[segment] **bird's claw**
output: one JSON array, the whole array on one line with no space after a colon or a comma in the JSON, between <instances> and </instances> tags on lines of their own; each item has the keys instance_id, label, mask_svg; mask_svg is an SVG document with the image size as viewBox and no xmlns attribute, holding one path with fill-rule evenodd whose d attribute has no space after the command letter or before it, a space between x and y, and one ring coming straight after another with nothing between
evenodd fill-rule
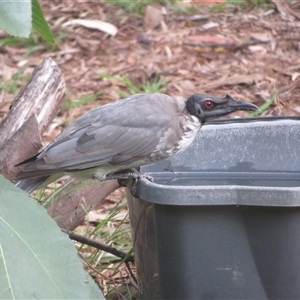
<instances>
[{"instance_id":1,"label":"bird's claw","mask_svg":"<svg viewBox=\"0 0 300 300\"><path fill-rule=\"evenodd\" d=\"M130 188L131 194L136 198L138 198L138 184L139 180L143 179L144 178L150 181L150 182L154 182L154 178L147 173L143 173L139 172L134 174L138 175L134 178Z\"/></svg>"},{"instance_id":2,"label":"bird's claw","mask_svg":"<svg viewBox=\"0 0 300 300\"><path fill-rule=\"evenodd\" d=\"M120 186L126 187L127 185L127 180L129 179L133 179L133 181L130 188L131 192L134 197L138 197L137 193L138 191L138 181L144 178L153 183L154 179L151 175L147 173L143 173L134 169L133 170L125 171L107 175L105 179L117 179Z\"/></svg>"}]
</instances>

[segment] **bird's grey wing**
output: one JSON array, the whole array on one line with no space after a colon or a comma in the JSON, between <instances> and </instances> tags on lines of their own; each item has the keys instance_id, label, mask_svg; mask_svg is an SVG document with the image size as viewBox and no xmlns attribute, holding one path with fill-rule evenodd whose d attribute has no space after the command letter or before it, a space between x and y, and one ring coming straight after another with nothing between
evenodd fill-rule
<instances>
[{"instance_id":1,"label":"bird's grey wing","mask_svg":"<svg viewBox=\"0 0 300 300\"><path fill-rule=\"evenodd\" d=\"M102 108L92 111L76 121L72 124L38 156L35 162L26 166L20 178L24 178L34 176L43 176L59 172L78 171L83 169L116 164L125 165L141 158L148 157L157 150L158 144L161 144L160 148L169 149L172 145L172 138L176 141L175 137L166 137L166 133L171 132L169 128L175 124L178 117L178 112L174 106L173 99L167 95L160 96L161 101L152 102L158 96L154 94L149 94L143 102L137 97L132 99L125 105L117 102ZM136 95L142 97L146 95ZM162 141L165 137L166 141Z\"/></svg>"},{"instance_id":2,"label":"bird's grey wing","mask_svg":"<svg viewBox=\"0 0 300 300\"><path fill-rule=\"evenodd\" d=\"M44 154L43 159L47 166L55 166L56 170L73 171L111 164L125 164L139 158L146 157L155 152L161 136L165 127L153 126L149 127L145 126L141 126L137 128L133 127L125 127L113 125L98 126L96 124L91 126L78 138L69 139L56 145L54 145ZM146 121L144 124L147 125Z\"/></svg>"}]
</instances>

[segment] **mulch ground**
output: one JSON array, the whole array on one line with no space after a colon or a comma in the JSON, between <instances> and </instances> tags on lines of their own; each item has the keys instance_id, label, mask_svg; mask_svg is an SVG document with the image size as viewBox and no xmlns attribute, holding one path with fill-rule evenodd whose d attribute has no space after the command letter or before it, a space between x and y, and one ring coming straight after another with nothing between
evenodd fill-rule
<instances>
[{"instance_id":1,"label":"mulch ground","mask_svg":"<svg viewBox=\"0 0 300 300\"><path fill-rule=\"evenodd\" d=\"M224 7L221 12L209 12L210 8L194 5L194 14L180 14L172 11L172 7L164 9L163 20L156 28L145 29L143 15L131 14L116 6L94 2L69 1L63 3L59 1L44 1L40 3L58 41L57 45L52 48L44 42L30 48L32 54L26 55L29 46L22 47L2 46L0 53L2 65L0 73L6 83L21 66L26 66L22 73L31 73L32 69L46 56L51 56L63 71L70 99L77 99L83 95L101 92L95 101L74 109L61 111L61 117L71 120L92 107L102 105L120 98L119 92L126 89L125 83L115 79L101 78L100 74L117 76L126 74L137 87L142 87L144 82L149 82L161 79L165 82L164 92L171 94L187 95L204 92L220 95L227 93L260 105L267 101L274 93L278 93L272 106L263 115L299 115L300 60L299 56L300 34L300 19L293 15L285 15L279 12L275 6L246 8L235 6ZM69 20L77 19L104 20L118 27L118 34L113 37L101 31L74 25L65 25ZM2 92L2 113L7 112L9 102L13 96ZM300 5L298 1L291 4L292 10L300 15Z\"/></svg>"},{"instance_id":2,"label":"mulch ground","mask_svg":"<svg viewBox=\"0 0 300 300\"><path fill-rule=\"evenodd\" d=\"M127 12L122 8L107 3L74 1L41 1L41 6L53 32L57 39L57 44L52 47L39 40L35 45L0 46L0 73L2 84L11 83L14 74L21 68L23 74L30 74L35 66L39 65L44 57L51 56L62 70L68 90L68 99L74 100L86 95L98 93L94 100L70 109L63 108L56 120L57 126L45 135L46 142L52 140L63 128L65 120L71 121L91 108L119 99L121 92L128 92L128 87L119 77L125 74L137 88L142 89L146 82L164 81L163 92L173 95L188 95L205 92L222 96L229 93L234 97L250 101L260 106L266 103L271 105L260 115L267 116L299 116L300 109L300 1L271 2L264 6L241 6L227 5L219 9L193 4L188 4L193 8L188 10L186 4L180 4L189 14L178 13L171 4L164 8L155 3L150 15L146 13L142 15ZM102 31L75 25L68 25L69 21L74 19L101 20L113 24L119 30L114 37ZM0 117L4 117L15 94L3 89L0 93ZM17 78L16 83L21 87L26 81ZM6 37L6 33L0 32L0 38ZM238 116L246 116L242 111Z\"/></svg>"}]
</instances>

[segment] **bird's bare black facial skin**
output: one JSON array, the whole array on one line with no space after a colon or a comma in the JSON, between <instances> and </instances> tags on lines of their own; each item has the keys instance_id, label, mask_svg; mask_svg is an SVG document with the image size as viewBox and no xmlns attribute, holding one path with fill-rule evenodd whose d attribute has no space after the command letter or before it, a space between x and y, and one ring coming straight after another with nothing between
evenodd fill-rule
<instances>
[{"instance_id":1,"label":"bird's bare black facial skin","mask_svg":"<svg viewBox=\"0 0 300 300\"><path fill-rule=\"evenodd\" d=\"M188 98L186 105L187 109L189 113L195 116L200 120L202 124L209 119L213 119L221 116L229 114L236 111L243 110L256 110L258 109L255 105L241 100L235 99L228 94L223 98L217 97L213 95L205 94L197 94Z\"/></svg>"},{"instance_id":2,"label":"bird's bare black facial skin","mask_svg":"<svg viewBox=\"0 0 300 300\"><path fill-rule=\"evenodd\" d=\"M195 116L203 123L205 122L206 111L207 112L213 110L221 101L222 103L222 99L212 96L205 94L197 94L188 98L187 102L186 103L187 108L190 113Z\"/></svg>"}]
</instances>

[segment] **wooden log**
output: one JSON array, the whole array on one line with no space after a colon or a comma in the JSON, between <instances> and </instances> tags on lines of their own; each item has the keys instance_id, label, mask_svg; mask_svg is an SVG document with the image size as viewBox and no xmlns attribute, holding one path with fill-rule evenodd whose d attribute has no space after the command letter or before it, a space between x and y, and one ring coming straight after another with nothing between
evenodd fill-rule
<instances>
[{"instance_id":1,"label":"wooden log","mask_svg":"<svg viewBox=\"0 0 300 300\"><path fill-rule=\"evenodd\" d=\"M10 111L0 125L0 139L1 143L0 150L0 173L4 175L7 179L12 180L21 168L13 168L16 164L36 154L41 147L41 135L50 124L57 113L59 109L65 94L65 83L61 71L54 61L50 58L45 58L43 62L38 66L35 69L30 80L17 96L12 103Z\"/></svg>"},{"instance_id":2,"label":"wooden log","mask_svg":"<svg viewBox=\"0 0 300 300\"><path fill-rule=\"evenodd\" d=\"M80 181L74 180L71 184L67 186L56 196L51 200L51 204L47 209L49 215L55 219L60 228L66 229L71 231L84 222L85 216L104 200L112 192L119 187L117 180L109 180L105 182L90 181L80 186Z\"/></svg>"}]
</instances>

